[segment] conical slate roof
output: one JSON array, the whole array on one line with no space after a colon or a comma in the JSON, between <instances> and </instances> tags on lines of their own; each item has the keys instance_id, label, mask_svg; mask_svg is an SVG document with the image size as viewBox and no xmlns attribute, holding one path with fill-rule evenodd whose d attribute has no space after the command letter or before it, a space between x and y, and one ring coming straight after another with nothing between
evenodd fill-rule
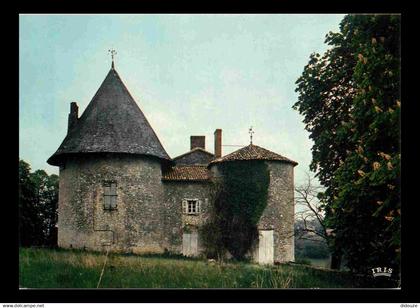
<instances>
[{"instance_id":1,"label":"conical slate roof","mask_svg":"<svg viewBox=\"0 0 420 308\"><path fill-rule=\"evenodd\" d=\"M170 160L169 156L163 147L151 126L123 83L115 69L112 67L108 74L95 95L74 127L67 135L57 151L49 158L47 162L52 165L59 165L62 157L67 154L84 153L119 153L138 154L154 156L166 160Z\"/></svg>"},{"instance_id":2,"label":"conical slate roof","mask_svg":"<svg viewBox=\"0 0 420 308\"><path fill-rule=\"evenodd\" d=\"M298 163L279 154L270 151L261 147L251 144L249 145L229 154L222 157L216 159L210 162L209 165L216 163L226 162L230 161L247 160L260 160L281 161L289 163L292 163L295 167Z\"/></svg>"}]
</instances>

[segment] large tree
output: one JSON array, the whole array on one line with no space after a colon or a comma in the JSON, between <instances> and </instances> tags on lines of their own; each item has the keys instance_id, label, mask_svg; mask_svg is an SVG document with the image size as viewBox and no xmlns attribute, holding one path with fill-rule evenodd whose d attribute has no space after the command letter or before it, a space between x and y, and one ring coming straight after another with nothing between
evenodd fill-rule
<instances>
[{"instance_id":1,"label":"large tree","mask_svg":"<svg viewBox=\"0 0 420 308\"><path fill-rule=\"evenodd\" d=\"M58 191L58 175L49 175L43 170L37 170L32 173L29 164L20 159L19 164L19 231L20 245L25 246L37 246L41 245L56 246L56 238L55 227L57 219Z\"/></svg>"},{"instance_id":2,"label":"large tree","mask_svg":"<svg viewBox=\"0 0 420 308\"><path fill-rule=\"evenodd\" d=\"M299 223L299 226L295 232L295 236L299 238L303 238L308 236L311 237L315 236L316 240L324 240L327 244L330 238L329 231L325 223L325 215L323 211L323 206L319 199L320 193L322 196L323 187L316 185L315 180L308 172L306 175L306 182L295 187L295 205L303 208L295 213L296 219Z\"/></svg>"},{"instance_id":3,"label":"large tree","mask_svg":"<svg viewBox=\"0 0 420 308\"><path fill-rule=\"evenodd\" d=\"M31 179L35 186L35 201L34 205L41 220L41 232L39 236L42 240L42 245L55 246L56 237L56 231L55 227L57 220L58 191L58 176L54 174L49 175L43 170L37 170L31 174Z\"/></svg>"},{"instance_id":4,"label":"large tree","mask_svg":"<svg viewBox=\"0 0 420 308\"><path fill-rule=\"evenodd\" d=\"M42 222L34 205L35 203L35 193L36 189L31 177L31 172L30 165L21 159L19 162L19 235L20 245L24 246L37 245L37 234L41 233L41 227Z\"/></svg>"},{"instance_id":5,"label":"large tree","mask_svg":"<svg viewBox=\"0 0 420 308\"><path fill-rule=\"evenodd\" d=\"M400 235L400 124L400 17L396 15L347 15L340 24L340 33L328 33L325 41L331 47L323 56L313 54L301 77L297 81L298 102L293 106L304 116L304 122L314 144L312 151L313 157L310 167L315 173L326 190L322 196L327 227L334 229L331 245L335 256L345 255L349 269L359 272L367 272L370 267L387 266L399 271ZM333 262L333 266L339 266L338 262Z\"/></svg>"}]
</instances>

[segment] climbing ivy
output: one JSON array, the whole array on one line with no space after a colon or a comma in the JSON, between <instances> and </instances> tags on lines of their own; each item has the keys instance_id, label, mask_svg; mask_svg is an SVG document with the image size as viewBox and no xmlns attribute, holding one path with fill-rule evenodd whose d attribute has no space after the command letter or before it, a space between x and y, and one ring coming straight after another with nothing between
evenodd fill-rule
<instances>
[{"instance_id":1,"label":"climbing ivy","mask_svg":"<svg viewBox=\"0 0 420 308\"><path fill-rule=\"evenodd\" d=\"M225 251L229 251L234 258L239 260L244 259L246 254L251 248L258 236L258 232L257 225L263 212L266 207L267 203L269 179L269 173L266 163L262 161L237 161L233 162L229 162L218 165L218 169L222 175L221 180L217 187L214 204L214 212L209 222L202 227L202 239L211 255L218 257Z\"/></svg>"}]
</instances>

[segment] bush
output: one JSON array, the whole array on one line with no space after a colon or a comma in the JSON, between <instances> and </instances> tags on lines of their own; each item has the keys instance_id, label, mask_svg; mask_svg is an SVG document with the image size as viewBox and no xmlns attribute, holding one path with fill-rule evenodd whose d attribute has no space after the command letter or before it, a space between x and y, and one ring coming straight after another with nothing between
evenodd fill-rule
<instances>
[{"instance_id":1,"label":"bush","mask_svg":"<svg viewBox=\"0 0 420 308\"><path fill-rule=\"evenodd\" d=\"M316 259L324 259L329 257L330 255L329 249L326 243L325 242L321 242L304 239L296 239L295 249L295 253L296 257Z\"/></svg>"},{"instance_id":2,"label":"bush","mask_svg":"<svg viewBox=\"0 0 420 308\"><path fill-rule=\"evenodd\" d=\"M224 254L225 254L226 250L222 242L223 231L218 223L214 219L204 225L199 229L200 237L205 247L205 254L207 258L216 259L221 259Z\"/></svg>"}]
</instances>

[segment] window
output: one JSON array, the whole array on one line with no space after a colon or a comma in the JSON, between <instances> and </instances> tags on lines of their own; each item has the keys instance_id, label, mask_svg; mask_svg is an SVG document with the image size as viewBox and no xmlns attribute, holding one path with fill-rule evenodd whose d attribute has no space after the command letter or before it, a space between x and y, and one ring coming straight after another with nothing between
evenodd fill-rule
<instances>
[{"instance_id":1,"label":"window","mask_svg":"<svg viewBox=\"0 0 420 308\"><path fill-rule=\"evenodd\" d=\"M117 204L117 200L116 183L114 182L107 182L103 184L104 190L104 209L108 210L112 210L116 209Z\"/></svg>"},{"instance_id":2,"label":"window","mask_svg":"<svg viewBox=\"0 0 420 308\"><path fill-rule=\"evenodd\" d=\"M188 202L188 214L197 213L198 205L196 200L190 200L186 201Z\"/></svg>"},{"instance_id":3,"label":"window","mask_svg":"<svg viewBox=\"0 0 420 308\"><path fill-rule=\"evenodd\" d=\"M183 199L182 203L183 209L183 213L186 214L192 215L196 215L200 213L201 203L202 202L197 199Z\"/></svg>"}]
</instances>

